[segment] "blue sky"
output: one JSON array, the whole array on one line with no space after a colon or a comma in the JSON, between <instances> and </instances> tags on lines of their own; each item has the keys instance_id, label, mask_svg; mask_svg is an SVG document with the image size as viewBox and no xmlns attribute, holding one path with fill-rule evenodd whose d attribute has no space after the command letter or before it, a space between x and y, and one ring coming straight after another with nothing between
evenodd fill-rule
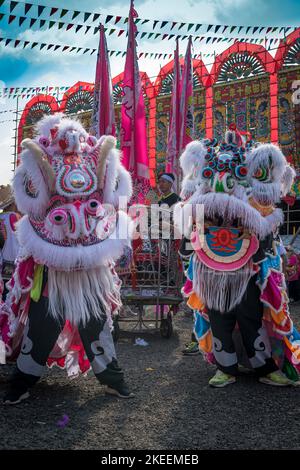
<instances>
[{"instance_id":1,"label":"blue sky","mask_svg":"<svg viewBox=\"0 0 300 470\"><path fill-rule=\"evenodd\" d=\"M264 26L300 26L300 0L216 0L135 0L135 6L141 18L197 23ZM40 52L38 49L4 48L0 45L0 81L9 87L18 86L69 86L80 80L93 82L95 70L95 56ZM8 26L5 16L0 23L0 37L50 43L66 44L96 48L98 40L96 35L61 31L55 26L50 30L41 31L28 28L28 21L19 29L17 21ZM28 0L31 3L103 14L104 19L109 14L127 16L129 7L129 0L90 0L89 2L77 0L54 1L46 0ZM13 122L0 123L0 184L8 181L11 175L11 142ZM174 48L173 40L161 42L142 40L139 44L140 51L163 52L171 53ZM144 59L140 61L140 70L146 71L150 77L156 76L160 67L169 61L156 61ZM126 38L124 34L119 38L113 35L108 37L108 45L109 49L126 50ZM123 71L125 59L118 59L113 57L111 61L112 75L116 75ZM212 46L194 44L194 52L213 52ZM8 100L0 105L0 111L14 108L15 100ZM0 114L0 121L13 119L13 113ZM24 7L20 5L14 10L13 14L22 16ZM8 2L6 1L0 9L0 13L8 13ZM48 19L49 10L45 10L40 18ZM33 7L28 16L37 17L35 8ZM185 51L186 43L181 42L181 52ZM70 17L66 16L61 21L71 22ZM144 30L150 31L149 25L145 25ZM58 16L52 16L55 21ZM82 22L76 18L75 22ZM208 58L207 63L212 62ZM24 106L26 101L20 104Z\"/></svg>"}]
</instances>

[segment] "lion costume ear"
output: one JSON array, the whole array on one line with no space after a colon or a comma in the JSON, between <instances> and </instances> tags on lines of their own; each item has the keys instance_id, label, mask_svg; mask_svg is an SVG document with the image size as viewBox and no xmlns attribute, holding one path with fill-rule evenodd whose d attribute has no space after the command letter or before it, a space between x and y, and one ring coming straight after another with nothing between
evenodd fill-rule
<instances>
[{"instance_id":1,"label":"lion costume ear","mask_svg":"<svg viewBox=\"0 0 300 470\"><path fill-rule=\"evenodd\" d=\"M43 216L47 207L51 194L55 189L55 174L43 151L36 142L30 139L25 139L22 143L23 150L21 154L21 164L16 171L13 183L13 188L16 202L19 210L24 214L33 215L37 217Z\"/></svg>"},{"instance_id":2,"label":"lion costume ear","mask_svg":"<svg viewBox=\"0 0 300 470\"><path fill-rule=\"evenodd\" d=\"M99 189L103 189L103 198L104 202L112 204L117 208L119 204L119 197L126 196L129 202L132 195L132 182L130 174L123 166L120 160L120 151L116 147L116 139L112 136L105 136L100 139L100 145L98 165L97 173Z\"/></svg>"},{"instance_id":3,"label":"lion costume ear","mask_svg":"<svg viewBox=\"0 0 300 470\"><path fill-rule=\"evenodd\" d=\"M285 171L283 175L282 182L282 196L286 196L289 192L291 189L294 182L296 176L296 172L295 171L290 165L286 165Z\"/></svg>"},{"instance_id":4,"label":"lion costume ear","mask_svg":"<svg viewBox=\"0 0 300 470\"><path fill-rule=\"evenodd\" d=\"M207 150L203 142L199 141L193 141L187 145L185 149L180 158L180 165L183 171L183 179L181 187L182 187L180 196L183 200L187 199L190 195L194 193L197 185L200 181L201 170L203 166L205 161L205 157Z\"/></svg>"}]
</instances>

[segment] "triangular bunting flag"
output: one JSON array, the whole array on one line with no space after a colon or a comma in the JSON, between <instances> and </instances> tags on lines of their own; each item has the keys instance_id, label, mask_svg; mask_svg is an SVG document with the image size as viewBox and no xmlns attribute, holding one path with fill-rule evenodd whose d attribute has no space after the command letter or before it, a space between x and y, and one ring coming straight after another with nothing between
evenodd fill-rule
<instances>
[{"instance_id":1,"label":"triangular bunting flag","mask_svg":"<svg viewBox=\"0 0 300 470\"><path fill-rule=\"evenodd\" d=\"M239 26L238 35L240 33L243 28L243 26Z\"/></svg>"},{"instance_id":2,"label":"triangular bunting flag","mask_svg":"<svg viewBox=\"0 0 300 470\"><path fill-rule=\"evenodd\" d=\"M147 19L144 19L146 20L143 20L142 24L145 24L149 22L151 20Z\"/></svg>"},{"instance_id":3,"label":"triangular bunting flag","mask_svg":"<svg viewBox=\"0 0 300 470\"><path fill-rule=\"evenodd\" d=\"M82 25L77 25L75 32L76 33L84 26Z\"/></svg>"},{"instance_id":4,"label":"triangular bunting flag","mask_svg":"<svg viewBox=\"0 0 300 470\"><path fill-rule=\"evenodd\" d=\"M195 24L190 23L189 22L187 31L189 32L190 30L194 25Z\"/></svg>"},{"instance_id":5,"label":"triangular bunting flag","mask_svg":"<svg viewBox=\"0 0 300 470\"><path fill-rule=\"evenodd\" d=\"M215 31L213 32L217 33L221 26L222 25L218 25L215 27Z\"/></svg>"},{"instance_id":6,"label":"triangular bunting flag","mask_svg":"<svg viewBox=\"0 0 300 470\"><path fill-rule=\"evenodd\" d=\"M156 33L155 37L153 38L156 39L160 36L162 35L160 33Z\"/></svg>"},{"instance_id":7,"label":"triangular bunting flag","mask_svg":"<svg viewBox=\"0 0 300 470\"><path fill-rule=\"evenodd\" d=\"M195 31L196 33L202 26L202 24L197 24Z\"/></svg>"},{"instance_id":8,"label":"triangular bunting flag","mask_svg":"<svg viewBox=\"0 0 300 470\"><path fill-rule=\"evenodd\" d=\"M31 46L31 50L32 49L38 45L38 42L33 42Z\"/></svg>"},{"instance_id":9,"label":"triangular bunting flag","mask_svg":"<svg viewBox=\"0 0 300 470\"><path fill-rule=\"evenodd\" d=\"M52 7L50 12L50 16L54 15L58 10L58 8L56 8Z\"/></svg>"},{"instance_id":10,"label":"triangular bunting flag","mask_svg":"<svg viewBox=\"0 0 300 470\"><path fill-rule=\"evenodd\" d=\"M107 15L106 17L105 24L109 22L113 17L113 15Z\"/></svg>"},{"instance_id":11,"label":"triangular bunting flag","mask_svg":"<svg viewBox=\"0 0 300 470\"><path fill-rule=\"evenodd\" d=\"M153 28L154 30L159 21L157 20L155 20L153 24Z\"/></svg>"},{"instance_id":12,"label":"triangular bunting flag","mask_svg":"<svg viewBox=\"0 0 300 470\"><path fill-rule=\"evenodd\" d=\"M266 27L261 27L259 31L260 34L265 28Z\"/></svg>"},{"instance_id":13,"label":"triangular bunting flag","mask_svg":"<svg viewBox=\"0 0 300 470\"><path fill-rule=\"evenodd\" d=\"M14 47L16 47L20 44L20 40L15 40Z\"/></svg>"},{"instance_id":14,"label":"triangular bunting flag","mask_svg":"<svg viewBox=\"0 0 300 470\"><path fill-rule=\"evenodd\" d=\"M118 38L119 37L126 31L124 30L120 30L118 34Z\"/></svg>"},{"instance_id":15,"label":"triangular bunting flag","mask_svg":"<svg viewBox=\"0 0 300 470\"><path fill-rule=\"evenodd\" d=\"M58 28L59 30L63 28L65 24L64 22L58 22Z\"/></svg>"},{"instance_id":16,"label":"triangular bunting flag","mask_svg":"<svg viewBox=\"0 0 300 470\"><path fill-rule=\"evenodd\" d=\"M23 49L25 49L29 43L29 41L24 41Z\"/></svg>"},{"instance_id":17,"label":"triangular bunting flag","mask_svg":"<svg viewBox=\"0 0 300 470\"><path fill-rule=\"evenodd\" d=\"M92 14L87 12L85 13L84 14L84 22L86 22L91 15Z\"/></svg>"},{"instance_id":18,"label":"triangular bunting flag","mask_svg":"<svg viewBox=\"0 0 300 470\"><path fill-rule=\"evenodd\" d=\"M236 29L236 26L232 26L230 30L230 34L231 33Z\"/></svg>"},{"instance_id":19,"label":"triangular bunting flag","mask_svg":"<svg viewBox=\"0 0 300 470\"><path fill-rule=\"evenodd\" d=\"M181 24L178 29L179 31L185 24L186 23L181 23Z\"/></svg>"},{"instance_id":20,"label":"triangular bunting flag","mask_svg":"<svg viewBox=\"0 0 300 470\"><path fill-rule=\"evenodd\" d=\"M24 10L24 14L27 15L27 14L30 10L32 8L33 4L29 3L25 3ZM1 6L3 2L2 2L0 6Z\"/></svg>"},{"instance_id":21,"label":"triangular bunting flag","mask_svg":"<svg viewBox=\"0 0 300 470\"><path fill-rule=\"evenodd\" d=\"M15 1L11 1L10 4L10 13L12 13L15 8L18 4L19 3Z\"/></svg>"},{"instance_id":22,"label":"triangular bunting flag","mask_svg":"<svg viewBox=\"0 0 300 470\"><path fill-rule=\"evenodd\" d=\"M74 25L75 24L70 23L72 24L68 24L66 28L66 31L70 30Z\"/></svg>"},{"instance_id":23,"label":"triangular bunting flag","mask_svg":"<svg viewBox=\"0 0 300 470\"><path fill-rule=\"evenodd\" d=\"M38 5L38 17L42 14L45 8L45 6Z\"/></svg>"},{"instance_id":24,"label":"triangular bunting flag","mask_svg":"<svg viewBox=\"0 0 300 470\"><path fill-rule=\"evenodd\" d=\"M11 24L16 18L16 16L12 15L10 15L8 20L8 24Z\"/></svg>"},{"instance_id":25,"label":"triangular bunting flag","mask_svg":"<svg viewBox=\"0 0 300 470\"><path fill-rule=\"evenodd\" d=\"M62 50L62 52L64 52L70 48L70 46L64 46Z\"/></svg>"},{"instance_id":26,"label":"triangular bunting flag","mask_svg":"<svg viewBox=\"0 0 300 470\"><path fill-rule=\"evenodd\" d=\"M39 25L40 29L42 29L46 22L46 20L42 20L44 19L40 20L40 27Z\"/></svg>"},{"instance_id":27,"label":"triangular bunting flag","mask_svg":"<svg viewBox=\"0 0 300 470\"><path fill-rule=\"evenodd\" d=\"M84 52L82 53L84 54L90 50L90 48L86 48Z\"/></svg>"},{"instance_id":28,"label":"triangular bunting flag","mask_svg":"<svg viewBox=\"0 0 300 470\"><path fill-rule=\"evenodd\" d=\"M253 27L253 34L260 28L256 26L257 27Z\"/></svg>"},{"instance_id":29,"label":"triangular bunting flag","mask_svg":"<svg viewBox=\"0 0 300 470\"><path fill-rule=\"evenodd\" d=\"M74 20L80 13L80 11L74 11L72 16L72 20Z\"/></svg>"},{"instance_id":30,"label":"triangular bunting flag","mask_svg":"<svg viewBox=\"0 0 300 470\"><path fill-rule=\"evenodd\" d=\"M248 34L248 33L251 28L249 25L246 30L246 34Z\"/></svg>"},{"instance_id":31,"label":"triangular bunting flag","mask_svg":"<svg viewBox=\"0 0 300 470\"><path fill-rule=\"evenodd\" d=\"M168 23L168 21L162 21L160 28L164 28Z\"/></svg>"},{"instance_id":32,"label":"triangular bunting flag","mask_svg":"<svg viewBox=\"0 0 300 470\"><path fill-rule=\"evenodd\" d=\"M94 22L99 19L99 18L101 15L97 13L93 15L92 23L93 22Z\"/></svg>"},{"instance_id":33,"label":"triangular bunting flag","mask_svg":"<svg viewBox=\"0 0 300 470\"><path fill-rule=\"evenodd\" d=\"M49 23L48 28L50 29L57 23L54 21L49 21Z\"/></svg>"},{"instance_id":34,"label":"triangular bunting flag","mask_svg":"<svg viewBox=\"0 0 300 470\"><path fill-rule=\"evenodd\" d=\"M223 34L226 30L228 27L229 26L224 26L222 33Z\"/></svg>"},{"instance_id":35,"label":"triangular bunting flag","mask_svg":"<svg viewBox=\"0 0 300 470\"><path fill-rule=\"evenodd\" d=\"M170 36L167 34L165 34L162 36L162 40L166 39L166 37Z\"/></svg>"},{"instance_id":36,"label":"triangular bunting flag","mask_svg":"<svg viewBox=\"0 0 300 470\"><path fill-rule=\"evenodd\" d=\"M143 38L144 37L148 34L146 32L142 32L141 37L142 40Z\"/></svg>"},{"instance_id":37,"label":"triangular bunting flag","mask_svg":"<svg viewBox=\"0 0 300 470\"><path fill-rule=\"evenodd\" d=\"M47 48L47 50L49 50L55 45L53 44L49 44Z\"/></svg>"},{"instance_id":38,"label":"triangular bunting flag","mask_svg":"<svg viewBox=\"0 0 300 470\"><path fill-rule=\"evenodd\" d=\"M91 28L91 26L86 26L86 29L84 34L87 34L88 32Z\"/></svg>"},{"instance_id":39,"label":"triangular bunting flag","mask_svg":"<svg viewBox=\"0 0 300 470\"><path fill-rule=\"evenodd\" d=\"M58 50L61 46L60 45L56 45L54 49L54 51Z\"/></svg>"},{"instance_id":40,"label":"triangular bunting flag","mask_svg":"<svg viewBox=\"0 0 300 470\"><path fill-rule=\"evenodd\" d=\"M46 43L42 43L40 46L40 50L42 50L46 45Z\"/></svg>"},{"instance_id":41,"label":"triangular bunting flag","mask_svg":"<svg viewBox=\"0 0 300 470\"><path fill-rule=\"evenodd\" d=\"M115 20L115 24L116 24L120 21L122 17L120 16L116 16Z\"/></svg>"},{"instance_id":42,"label":"triangular bunting flag","mask_svg":"<svg viewBox=\"0 0 300 470\"><path fill-rule=\"evenodd\" d=\"M62 9L60 14L60 18L61 18L67 14L69 10L65 9Z\"/></svg>"},{"instance_id":43,"label":"triangular bunting flag","mask_svg":"<svg viewBox=\"0 0 300 470\"><path fill-rule=\"evenodd\" d=\"M113 34L116 30L117 29L110 29L109 35Z\"/></svg>"},{"instance_id":44,"label":"triangular bunting flag","mask_svg":"<svg viewBox=\"0 0 300 470\"><path fill-rule=\"evenodd\" d=\"M176 22L172 22L172 25L171 30L173 30L174 26L178 23Z\"/></svg>"},{"instance_id":45,"label":"triangular bunting flag","mask_svg":"<svg viewBox=\"0 0 300 470\"><path fill-rule=\"evenodd\" d=\"M213 26L214 25L208 25L207 30L207 32L209 32Z\"/></svg>"}]
</instances>

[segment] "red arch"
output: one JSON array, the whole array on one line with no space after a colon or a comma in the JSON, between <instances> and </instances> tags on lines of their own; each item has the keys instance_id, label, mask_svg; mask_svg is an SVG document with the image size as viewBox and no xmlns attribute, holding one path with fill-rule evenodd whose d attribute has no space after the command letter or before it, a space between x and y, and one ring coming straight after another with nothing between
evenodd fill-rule
<instances>
[{"instance_id":1,"label":"red arch","mask_svg":"<svg viewBox=\"0 0 300 470\"><path fill-rule=\"evenodd\" d=\"M21 149L21 143L23 139L23 134L22 130L26 123L26 120L29 113L31 109L36 103L41 102L45 102L49 104L51 109L52 113L58 112L60 110L57 102L55 97L49 95L39 94L31 99L26 105L22 114L18 127L18 154L20 153Z\"/></svg>"},{"instance_id":2,"label":"red arch","mask_svg":"<svg viewBox=\"0 0 300 470\"><path fill-rule=\"evenodd\" d=\"M155 96L158 96L161 90L163 82L168 75L173 72L174 68L174 59L162 67L154 83ZM210 75L204 63L201 59L193 59L193 68L195 73L203 86L206 86L206 83ZM184 63L184 59L182 56L180 59L180 64L183 68Z\"/></svg>"},{"instance_id":3,"label":"red arch","mask_svg":"<svg viewBox=\"0 0 300 470\"><path fill-rule=\"evenodd\" d=\"M211 85L215 84L218 78L222 65L227 61L231 54L242 52L248 52L252 55L256 56L264 68L267 73L273 74L276 70L276 64L275 60L271 55L264 47L253 44L241 42L237 42L217 56L213 65L210 75Z\"/></svg>"},{"instance_id":4,"label":"red arch","mask_svg":"<svg viewBox=\"0 0 300 470\"><path fill-rule=\"evenodd\" d=\"M277 70L280 70L283 66L286 56L290 48L296 41L300 36L300 28L297 28L296 30L289 34L286 38L281 40L278 47L275 57L276 64L277 68Z\"/></svg>"},{"instance_id":5,"label":"red arch","mask_svg":"<svg viewBox=\"0 0 300 470\"><path fill-rule=\"evenodd\" d=\"M148 74L145 72L141 72L140 70L139 74L141 79L141 83L145 93L148 98L151 99L154 95L154 89L153 84L149 78ZM124 76L124 72L123 72L118 75L112 79L112 85L114 86L119 83L122 83L123 81Z\"/></svg>"},{"instance_id":6,"label":"red arch","mask_svg":"<svg viewBox=\"0 0 300 470\"><path fill-rule=\"evenodd\" d=\"M94 84L92 83L79 81L65 92L62 99L60 109L61 113L65 111L67 101L70 96L80 90L85 91L87 91L93 93L94 91Z\"/></svg>"}]
</instances>

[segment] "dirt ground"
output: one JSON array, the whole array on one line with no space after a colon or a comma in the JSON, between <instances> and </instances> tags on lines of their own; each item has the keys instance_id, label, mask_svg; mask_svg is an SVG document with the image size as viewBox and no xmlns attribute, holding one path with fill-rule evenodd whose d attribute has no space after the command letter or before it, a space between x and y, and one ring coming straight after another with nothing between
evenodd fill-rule
<instances>
[{"instance_id":1,"label":"dirt ground","mask_svg":"<svg viewBox=\"0 0 300 470\"><path fill-rule=\"evenodd\" d=\"M63 370L51 369L32 392L29 401L13 407L0 406L0 449L156 449L300 449L299 423L300 419L300 388L278 388L259 384L253 376L240 376L237 383L223 389L212 389L207 385L214 369L203 361L202 356L182 357L181 350L190 338L192 318L182 311L174 318L175 332L171 339L162 339L159 334L138 334L150 344L146 346L133 345L136 336L126 334L121 337L117 346L119 361L126 371L127 380L136 397L129 401L105 396L104 391L91 373L87 376L69 382ZM0 394L4 393L13 366L3 366L0 370ZM300 325L300 305L292 306L293 318ZM69 421L63 428L57 424L65 414Z\"/></svg>"}]
</instances>

